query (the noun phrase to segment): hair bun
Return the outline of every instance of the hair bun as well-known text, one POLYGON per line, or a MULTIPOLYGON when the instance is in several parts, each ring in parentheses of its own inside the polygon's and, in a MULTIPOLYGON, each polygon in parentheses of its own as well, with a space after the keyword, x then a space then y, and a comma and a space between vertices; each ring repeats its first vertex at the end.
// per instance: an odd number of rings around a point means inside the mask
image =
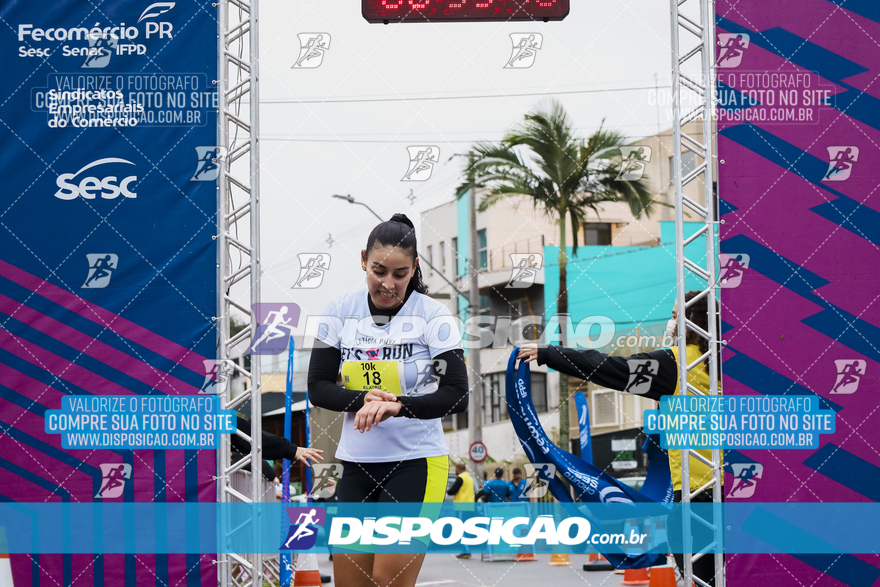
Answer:
POLYGON ((410 228, 414 230, 414 226, 412 222, 406 215, 400 213, 396 213, 391 217, 390 221, 398 222, 406 225, 410 228))

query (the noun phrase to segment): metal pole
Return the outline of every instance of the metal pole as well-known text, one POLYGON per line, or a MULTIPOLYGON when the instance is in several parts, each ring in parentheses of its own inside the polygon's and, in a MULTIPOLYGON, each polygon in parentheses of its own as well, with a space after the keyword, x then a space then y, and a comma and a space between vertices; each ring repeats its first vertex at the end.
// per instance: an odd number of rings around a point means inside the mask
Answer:
MULTIPOLYGON (((259 113, 260 92, 259 81, 259 0, 252 0, 250 5, 249 26, 250 95, 249 100, 250 127, 249 131, 250 151, 249 165, 251 194, 250 225, 251 254, 250 259, 250 279, 251 325, 252 331, 256 336, 257 328, 257 319, 254 311, 255 305, 261 302, 260 224, 260 206, 259 113)), ((255 503, 260 495, 261 502, 263 485, 262 470, 262 425, 261 368, 259 356, 253 356, 251 363, 252 384, 251 409, 251 460, 252 499, 255 503)), ((253 585, 260 587, 263 585, 263 576, 260 509, 255 507, 252 519, 252 531, 255 553, 253 557, 254 572, 252 576, 253 585)))
MULTIPOLYGON (((688 372, 702 363, 705 357, 710 382, 709 395, 718 395, 719 362, 718 313, 716 302, 716 247, 717 229, 714 184, 714 156, 713 142, 715 34, 713 0, 691 0, 690 7, 698 3, 699 13, 682 14, 688 0, 671 0, 673 65, 673 154, 672 179, 675 190, 677 317, 679 365, 679 393, 699 395, 703 393, 688 383, 688 372), (700 294, 689 302, 691 306, 704 297, 707 303, 707 328, 703 333, 688 318, 685 297, 688 276, 700 283, 700 294), (687 356, 687 336, 689 332, 696 333, 707 340, 709 351, 689 366, 687 356), (685 247, 700 236, 706 239, 705 265, 685 258, 685 247), (702 224, 696 233, 686 238, 684 234, 684 209, 686 205, 702 224), (703 205, 684 194, 684 186, 697 179, 703 180, 703 205), (687 175, 682 174, 682 149, 687 149, 701 159, 687 175), (682 112, 682 90, 690 91, 701 105, 686 113, 682 112), (684 125, 700 118, 702 137, 691 136, 684 132, 684 125), (699 63, 699 78, 690 69, 686 75, 681 67, 688 63, 699 63), (682 32, 689 39, 695 38, 700 43, 687 47, 683 45, 682 32)), ((723 540, 721 509, 723 471, 721 449, 714 448, 708 460, 693 449, 681 449, 682 503, 686 506, 703 491, 712 490, 714 519, 712 524, 694 520, 695 514, 686 509, 682 518, 682 535, 684 539, 684 566, 682 570, 685 586, 694 581, 698 587, 708 587, 706 580, 693 576, 693 562, 704 556, 713 556, 715 565, 715 586, 725 587, 725 575, 722 550, 723 540), (692 458, 712 468, 712 480, 702 487, 691 490, 690 462, 692 458), (714 540, 712 545, 695 554, 691 532, 695 524, 711 526, 714 540)))
MULTIPOLYGON (((229 361, 230 352, 237 345, 254 336, 257 325, 252 306, 260 301, 259 162, 258 13, 257 0, 218 0, 218 144, 222 149, 218 180, 218 316, 218 384, 222 409, 239 409, 244 402, 251 400, 250 454, 232 465, 230 436, 222 435, 217 460, 217 501, 222 504, 255 502, 262 494, 261 413, 261 388, 259 356, 253 356, 250 370, 229 361), (233 374, 229 368, 249 379, 250 385, 236 398, 231 397, 229 384, 233 374), (234 336, 230 336, 230 320, 235 310, 251 316, 248 325, 234 336), (247 488, 232 482, 248 464, 251 471, 251 482, 247 488), (242 260, 241 266, 233 271, 230 252, 233 247, 242 260), (245 97, 249 98, 249 107, 243 108, 245 97)), ((248 520, 230 519, 229 509, 223 508, 219 522, 222 551, 218 556, 218 583, 223 587, 235 585, 260 587, 263 583, 263 574, 258 512, 248 520), (251 554, 227 551, 226 546, 232 537, 249 530, 252 539, 251 554)))
MULTIPOLYGON (((226 243, 228 208, 227 180, 229 160, 225 155, 219 163, 219 172, 217 182, 217 252, 217 343, 218 375, 228 357, 226 344, 230 337, 226 298, 227 287, 226 280, 229 265, 228 250, 226 243)), ((228 27, 228 4, 225 0, 218 3, 218 67, 216 85, 216 91, 218 96, 217 135, 217 144, 226 147, 229 143, 228 130, 224 114, 227 108, 226 91, 227 80, 225 50, 228 27)), ((217 464, 215 478, 217 503, 222 504, 229 502, 225 489, 227 482, 225 471, 230 467, 231 449, 231 437, 227 435, 220 435, 220 445, 217 455, 217 464)), ((231 580, 230 560, 225 552, 219 552, 216 559, 219 585, 223 587, 229 587, 231 580)), ((218 528, 223 551, 230 524, 227 511, 223 505, 219 505, 218 528)), ((224 405, 230 402, 229 394, 223 392, 221 401, 224 405)))
MULTIPOLYGON (((469 193, 469 260, 470 268, 469 313, 470 322, 474 324, 479 315, 480 297, 478 279, 479 264, 477 219, 476 208, 476 189, 471 170, 474 163, 473 152, 468 152, 468 172, 471 177, 469 193)), ((482 407, 483 391, 479 344, 468 349, 470 382, 469 417, 468 422, 469 444, 482 440, 482 407)), ((472 469, 476 474, 478 463, 472 460, 472 469)))

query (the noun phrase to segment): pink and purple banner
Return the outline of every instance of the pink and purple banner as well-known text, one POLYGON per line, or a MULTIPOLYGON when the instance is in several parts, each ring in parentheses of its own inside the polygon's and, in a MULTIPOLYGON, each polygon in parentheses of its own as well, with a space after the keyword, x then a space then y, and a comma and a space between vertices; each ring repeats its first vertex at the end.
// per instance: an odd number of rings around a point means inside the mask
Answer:
MULTIPOLYGON (((818 449, 727 451, 726 500, 787 503, 880 502, 880 439, 878 435, 880 352, 880 180, 880 4, 870 0, 813 0, 783 3, 752 0, 720 0, 717 4, 718 146, 722 254, 738 261, 742 276, 722 288, 724 395, 817 395, 822 408, 836 411, 836 432, 822 436, 818 449)), ((739 587, 756 585, 869 587, 880 579, 880 554, 727 554, 727 581, 739 587)), ((754 539, 772 548, 773 537, 755 524, 754 539)))

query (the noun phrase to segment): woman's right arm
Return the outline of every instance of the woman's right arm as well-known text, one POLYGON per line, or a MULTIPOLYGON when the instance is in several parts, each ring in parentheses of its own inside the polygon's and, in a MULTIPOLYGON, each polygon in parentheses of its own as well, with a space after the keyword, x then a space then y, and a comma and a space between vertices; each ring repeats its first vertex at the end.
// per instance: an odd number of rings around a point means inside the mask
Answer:
POLYGON ((363 408, 366 391, 360 392, 346 389, 336 384, 339 371, 341 352, 338 348, 325 346, 316 341, 316 346, 312 349, 308 375, 308 383, 309 399, 313 405, 338 412, 356 412, 363 408))

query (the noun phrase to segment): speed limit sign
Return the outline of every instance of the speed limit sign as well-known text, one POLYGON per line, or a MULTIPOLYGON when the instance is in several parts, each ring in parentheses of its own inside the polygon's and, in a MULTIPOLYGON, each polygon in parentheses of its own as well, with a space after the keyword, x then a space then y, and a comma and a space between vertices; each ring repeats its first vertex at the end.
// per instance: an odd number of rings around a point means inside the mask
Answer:
POLYGON ((470 445, 469 452, 470 459, 474 462, 477 463, 483 462, 487 456, 487 448, 485 444, 480 441, 476 441, 470 445))

